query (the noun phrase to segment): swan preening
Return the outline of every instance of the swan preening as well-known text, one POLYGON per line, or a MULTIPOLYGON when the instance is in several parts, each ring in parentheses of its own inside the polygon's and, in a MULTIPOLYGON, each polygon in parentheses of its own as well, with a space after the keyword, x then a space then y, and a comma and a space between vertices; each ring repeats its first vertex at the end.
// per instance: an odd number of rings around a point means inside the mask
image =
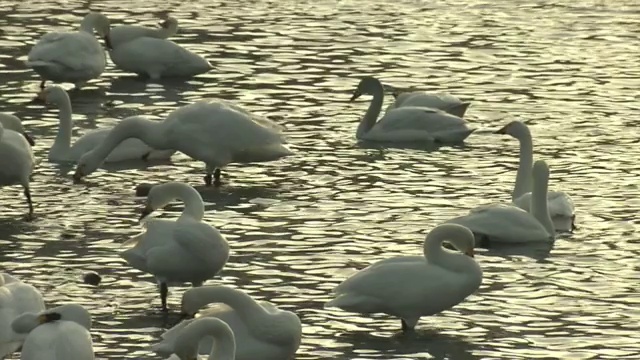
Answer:
POLYGON ((31 146, 24 133, 19 132, 21 125, 18 127, 10 117, 5 116, 0 122, 0 187, 7 186, 20 185, 24 188, 23 193, 26 199, 28 207, 27 219, 31 219, 34 213, 30 187, 30 178, 35 165, 35 162, 31 146), (3 127, 5 123, 18 131, 3 127))
POLYGON ((36 313, 31 312, 23 314, 15 319, 11 325, 14 332, 26 335, 21 352, 21 360, 94 360, 94 356, 92 339, 89 331, 92 323, 91 315, 83 306, 75 304, 68 304, 36 313))
POLYGON ((220 185, 221 169, 231 163, 246 163, 272 161, 293 154, 285 145, 286 141, 280 126, 265 118, 251 113, 239 107, 224 101, 205 100, 178 108, 170 113, 164 121, 160 122, 150 120, 143 116, 133 116, 124 119, 114 127, 101 144, 80 158, 74 176, 76 181, 94 172, 117 146, 123 141, 130 138, 138 138, 151 147, 160 150, 177 150, 196 160, 204 161, 206 169, 205 183, 208 187, 213 184, 220 185))
POLYGON ((470 104, 469 102, 464 102, 457 98, 449 94, 443 93, 428 93, 421 91, 413 91, 405 92, 390 86, 385 86, 385 88, 390 88, 391 92, 394 97, 394 103, 389 106, 386 111, 387 112, 393 109, 405 106, 428 107, 442 110, 452 115, 463 118, 470 104))
POLYGON ((471 210, 469 214, 449 220, 446 223, 453 223, 462 225, 470 229, 476 236, 476 245, 480 247, 486 247, 495 242, 504 243, 551 242, 555 239, 555 230, 547 206, 547 191, 549 176, 549 169, 545 161, 539 159, 533 166, 533 188, 531 208, 531 213, 521 209, 514 205, 484 205, 471 210))
MULTIPOLYGON (((54 85, 55 86, 49 86, 42 91, 40 95, 46 102, 55 104, 59 109, 59 123, 58 132, 53 144, 49 151, 48 156, 49 161, 58 162, 75 162, 85 154, 97 147, 107 136, 111 129, 105 128, 93 130, 86 133, 80 137, 71 146, 72 130, 73 126, 71 102, 67 93, 62 87, 54 85)), ((139 139, 131 138, 124 141, 114 148, 106 158, 104 162, 116 162, 134 160, 150 160, 169 159, 175 151, 173 150, 154 150, 139 139)))
MULTIPOLYGON (((519 162, 514 188, 512 192, 512 200, 515 205, 529 212, 532 197, 531 188, 532 177, 533 149, 532 137, 528 127, 525 123, 518 121, 513 121, 496 131, 497 134, 506 134, 511 136, 518 140, 520 145, 519 162)), ((547 191, 547 202, 550 215, 556 231, 573 231, 575 228, 575 212, 573 202, 569 196, 564 192, 558 191, 547 191)))
MULTIPOLYGON (((257 301, 243 291, 226 286, 206 286, 189 289, 183 294, 182 303, 182 313, 191 316, 199 312, 199 318, 183 321, 166 332, 162 336, 162 341, 151 348, 156 352, 165 356, 175 352, 190 327, 197 322, 209 318, 216 318, 222 320, 232 329, 237 347, 235 360, 279 360, 292 358, 300 345, 302 334, 301 321, 295 313, 279 309, 274 305, 265 301, 257 301), (202 309, 213 303, 213 307, 202 309)), ((215 347, 210 338, 199 338, 198 350, 199 354, 209 354, 215 347)))
POLYGON ((22 134, 28 142, 30 146, 35 146, 35 141, 33 137, 30 133, 26 131, 20 119, 16 116, 11 114, 5 113, 0 113, 0 123, 4 129, 8 129, 22 134))
POLYGON ((400 318, 403 332, 413 329, 421 317, 436 314, 455 306, 477 290, 482 283, 482 270, 473 258, 474 236, 471 231, 463 226, 452 224, 443 224, 432 229, 425 239, 423 249, 424 256, 401 256, 379 261, 356 273, 344 281, 334 290, 336 298, 326 303, 324 307, 336 307, 347 311, 364 314, 383 313, 400 318), (452 252, 443 248, 443 241, 450 243, 463 254, 452 252))
POLYGON ((99 77, 104 71, 106 64, 105 53, 102 46, 93 34, 94 30, 105 39, 105 45, 110 48, 109 36, 110 26, 108 18, 100 13, 92 12, 85 16, 77 32, 54 32, 46 34, 34 45, 28 55, 27 65, 33 69, 42 79, 40 88, 44 89, 46 80, 58 82, 72 82, 78 90, 89 80, 99 77))
POLYGON ((398 143, 409 142, 414 143, 418 142, 437 143, 461 143, 475 130, 467 127, 466 120, 434 108, 418 106, 403 106, 391 109, 378 120, 384 100, 384 86, 379 80, 373 77, 365 77, 360 81, 350 100, 353 101, 365 94, 374 96, 357 129, 356 136, 359 140, 366 140, 382 142, 398 143))
MULTIPOLYGON (((208 360, 236 360, 236 343, 233 331, 224 321, 214 318, 198 318, 185 327, 177 337, 173 353, 175 353, 166 360, 190 360, 198 358, 198 347, 201 340, 208 339, 213 345, 209 353, 208 360)), ((260 354, 258 359, 264 359, 260 354)))
POLYGON ((129 265, 143 272, 154 275, 159 287, 163 312, 167 310, 168 286, 175 283, 190 283, 195 287, 200 286, 207 280, 213 278, 223 267, 229 258, 229 247, 226 240, 217 229, 202 221, 204 214, 204 205, 201 195, 192 187, 183 183, 172 182, 154 186, 150 191, 140 219, 145 221, 146 231, 127 241, 124 246, 134 246, 120 253, 129 265), (175 199, 181 200, 184 204, 184 209, 178 220, 144 219, 156 209, 161 209, 175 199))
POLYGON ((20 349, 27 334, 15 332, 12 327, 13 321, 24 313, 37 313, 45 310, 45 305, 41 293, 34 287, 6 273, 0 273, 0 360, 20 349))
POLYGON ((178 22, 176 18, 172 17, 168 17, 160 23, 158 28, 152 28, 135 25, 121 25, 112 27, 109 36, 110 43, 112 48, 116 48, 125 43, 142 37, 149 37, 161 39, 165 39, 176 34, 178 30, 178 22))

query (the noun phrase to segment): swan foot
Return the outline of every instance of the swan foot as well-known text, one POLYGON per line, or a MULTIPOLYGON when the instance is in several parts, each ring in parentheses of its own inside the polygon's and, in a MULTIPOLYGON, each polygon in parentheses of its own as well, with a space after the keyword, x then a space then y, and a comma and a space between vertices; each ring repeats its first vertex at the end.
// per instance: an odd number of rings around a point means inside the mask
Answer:
POLYGON ((168 312, 167 302, 168 292, 168 287, 166 283, 161 281, 160 285, 160 289, 161 303, 162 309, 161 307, 162 312, 168 312))
POLYGON ((25 220, 30 221, 33 219, 33 215, 34 213, 32 200, 30 190, 29 188, 25 188, 24 193, 24 194, 26 198, 29 210, 28 214, 25 216, 25 220))

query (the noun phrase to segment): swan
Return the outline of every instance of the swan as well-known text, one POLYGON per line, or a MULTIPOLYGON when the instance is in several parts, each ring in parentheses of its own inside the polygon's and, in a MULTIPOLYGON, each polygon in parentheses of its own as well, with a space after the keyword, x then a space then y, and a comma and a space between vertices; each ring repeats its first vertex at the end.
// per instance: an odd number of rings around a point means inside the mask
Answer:
POLYGON ((239 107, 223 101, 205 100, 181 107, 171 112, 163 122, 152 121, 142 116, 135 116, 124 119, 116 125, 100 145, 80 158, 73 179, 78 181, 96 170, 112 150, 124 140, 132 137, 140 139, 155 149, 174 149, 206 164, 205 184, 210 187, 213 178, 216 186, 220 185, 221 168, 230 163, 242 163, 272 161, 293 154, 286 146, 281 127, 265 118, 254 115, 239 107))
POLYGON ((341 283, 334 291, 336 298, 326 303, 324 307, 336 307, 344 310, 363 314, 384 313, 400 318, 403 332, 413 330, 421 317, 436 314, 457 305, 479 288, 483 278, 482 270, 474 259, 474 237, 470 230, 462 226, 453 224, 443 224, 432 229, 426 237, 423 246, 424 256, 404 256, 387 259, 373 264, 366 268, 357 272, 341 283), (454 253, 443 248, 444 240, 465 254, 454 253))
POLYGON ((18 333, 27 334, 21 352, 20 360, 93 360, 94 356, 92 340, 89 330, 92 322, 91 316, 85 308, 77 304, 67 304, 37 313, 26 313, 15 319, 12 324, 13 330, 18 333))
POLYGON ((110 44, 113 49, 129 41, 142 37, 150 37, 162 39, 165 39, 176 34, 178 30, 178 20, 172 17, 168 17, 160 24, 160 28, 151 28, 134 25, 122 25, 111 28, 109 35, 110 44))
POLYGON ((177 182, 169 182, 152 187, 148 195, 145 206, 141 213, 140 220, 142 221, 156 209, 160 209, 176 199, 185 203, 183 211, 177 220, 147 219, 144 223, 146 231, 125 242, 125 246, 135 245, 121 253, 122 258, 132 267, 144 272, 153 274, 159 285, 163 312, 167 310, 168 285, 175 283, 191 282, 194 287, 202 286, 203 282, 214 277, 222 269, 229 257, 229 247, 227 241, 216 228, 202 221, 204 214, 204 204, 201 196, 194 188, 186 184, 177 182))
MULTIPOLYGON (((55 104, 59 109, 59 126, 58 133, 48 154, 49 161, 56 162, 76 162, 81 156, 95 148, 106 138, 111 129, 107 128, 98 129, 88 132, 76 140, 72 147, 71 145, 72 129, 72 109, 71 102, 67 93, 62 87, 54 85, 46 88, 41 94, 46 102, 55 104)), ((153 160, 168 159, 174 154, 175 150, 154 150, 138 139, 131 138, 124 141, 113 150, 105 160, 107 162, 115 162, 133 160, 153 160)))
POLYGON ((424 141, 446 143, 454 143, 463 142, 474 130, 467 127, 465 120, 437 109, 413 106, 404 106, 390 110, 377 122, 377 118, 381 110, 384 98, 384 87, 378 79, 371 77, 366 77, 361 80, 350 101, 354 101, 364 94, 373 95, 373 99, 366 113, 357 128, 356 137, 361 140, 368 140, 386 142, 420 142, 424 141))
POLYGON ((12 130, 16 132, 21 133, 26 139, 30 146, 35 146, 35 141, 33 137, 30 133, 26 132, 24 127, 20 119, 16 116, 11 114, 5 113, 0 113, 0 123, 5 129, 12 130))
POLYGON ((478 241, 476 245, 487 248, 492 242, 513 243, 542 242, 552 242, 555 237, 555 230, 548 211, 546 194, 548 185, 549 169, 545 161, 539 159, 533 166, 533 192, 531 214, 513 205, 484 205, 471 210, 469 214, 446 221, 446 223, 453 223, 465 226, 471 230, 476 236, 478 241))
POLYGON ((5 357, 18 350, 24 341, 25 335, 14 332, 11 325, 14 319, 25 313, 37 313, 45 310, 45 305, 41 293, 34 287, 19 280, 11 275, 4 273, 0 273, 0 359, 4 359, 5 357))
POLYGON ((35 162, 31 146, 27 140, 23 135, 16 131, 4 128, 2 122, 0 122, 0 186, 22 185, 24 189, 23 193, 27 201, 29 211, 26 217, 27 220, 31 220, 33 216, 33 206, 30 188, 30 179, 34 166, 35 162))
POLYGON ((76 89, 80 89, 87 81, 99 77, 103 72, 106 66, 106 58, 103 48, 93 34, 94 29, 104 39, 107 48, 111 47, 109 36, 110 27, 108 18, 101 13, 91 12, 85 16, 81 23, 79 32, 54 32, 46 34, 33 46, 28 55, 27 65, 40 75, 41 79, 40 89, 44 89, 46 80, 58 82, 69 82, 74 83, 76 89))
MULTIPOLYGON (((271 303, 264 301, 257 302, 250 296, 243 291, 226 286, 206 286, 188 289, 182 296, 182 314, 192 316, 208 304, 215 303, 214 307, 201 311, 199 318, 183 321, 164 333, 160 343, 153 345, 152 350, 162 355, 174 352, 187 328, 200 319, 213 317, 222 320, 230 326, 234 333, 237 345, 236 360, 280 360, 293 358, 300 344, 302 335, 301 321, 295 313, 279 309, 271 303)), ((213 345, 210 339, 201 339, 198 352, 204 354, 209 353, 213 345)))
POLYGON ((427 107, 441 110, 458 117, 463 118, 467 109, 471 103, 465 102, 449 94, 443 93, 428 93, 421 91, 403 92, 393 89, 392 94, 396 101, 387 108, 386 112, 401 107, 406 106, 427 107))
MULTIPOLYGON (((511 136, 518 140, 520 144, 520 157, 515 184, 512 194, 512 200, 515 205, 526 211, 530 212, 531 196, 531 168, 533 161, 533 148, 531 132, 525 123, 518 121, 513 121, 496 131, 497 134, 506 134, 511 136)), ((572 232, 575 228, 575 211, 573 202, 569 195, 561 191, 547 191, 547 198, 548 209, 556 231, 572 232)))
POLYGON ((198 343, 206 337, 214 344, 207 360, 236 360, 236 344, 234 334, 231 328, 224 321, 214 318, 200 318, 195 320, 183 329, 176 340, 175 353, 166 360, 187 360, 196 359, 198 354, 198 343))

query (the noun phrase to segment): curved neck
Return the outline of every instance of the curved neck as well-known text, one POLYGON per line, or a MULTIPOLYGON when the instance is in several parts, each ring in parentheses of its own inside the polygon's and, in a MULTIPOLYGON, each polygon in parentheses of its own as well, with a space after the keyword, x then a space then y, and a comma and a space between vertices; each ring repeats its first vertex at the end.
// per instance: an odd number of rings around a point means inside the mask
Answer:
POLYGON ((203 219, 205 211, 204 203, 200 194, 192 187, 183 183, 171 183, 165 185, 167 186, 166 191, 171 194, 172 199, 176 199, 182 201, 184 204, 184 208, 179 218, 180 219, 188 218, 199 221, 203 219))
POLYGON ((66 93, 65 94, 64 98, 56 102, 59 109, 59 126, 57 135, 52 146, 49 151, 51 157, 66 157, 71 146, 72 128, 72 109, 70 100, 66 93))
POLYGON ((373 98, 368 108, 357 129, 356 135, 357 139, 362 137, 373 128, 376 123, 382 107, 384 98, 384 90, 383 85, 379 83, 376 87, 372 89, 373 98))
POLYGON ((178 23, 173 22, 172 23, 171 22, 167 28, 163 27, 155 30, 158 37, 163 38, 167 38, 172 36, 176 34, 178 29, 177 24, 178 23))
POLYGON ((531 213, 545 228, 550 235, 555 235, 555 229, 549 213, 548 206, 547 192, 548 190, 548 176, 540 176, 533 180, 533 190, 531 196, 531 213))
POLYGON ((515 185, 512 194, 512 201, 531 191, 533 156, 533 147, 531 133, 527 130, 523 135, 518 138, 520 144, 519 159, 519 164, 516 177, 515 185))
POLYGON ((247 294, 239 290, 222 286, 205 286, 196 288, 189 289, 189 296, 193 296, 194 301, 190 303, 195 307, 194 311, 212 303, 222 303, 234 309, 244 322, 248 324, 259 323, 263 322, 263 318, 267 315, 265 309, 261 306, 252 298, 247 294))
POLYGON ((187 349, 188 352, 197 354, 200 340, 207 336, 213 337, 214 343, 210 354, 208 360, 235 360, 236 345, 233 333, 229 326, 218 319, 210 318, 203 318, 195 321, 188 325, 180 334, 176 340, 177 347, 187 349))

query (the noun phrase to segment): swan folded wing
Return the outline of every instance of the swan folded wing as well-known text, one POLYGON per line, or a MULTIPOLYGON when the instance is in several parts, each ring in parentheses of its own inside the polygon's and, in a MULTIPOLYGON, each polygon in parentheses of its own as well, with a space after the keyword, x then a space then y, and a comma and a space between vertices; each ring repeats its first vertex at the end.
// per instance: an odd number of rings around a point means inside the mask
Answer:
POLYGON ((436 132, 459 127, 466 127, 465 121, 458 117, 449 114, 443 111, 436 109, 421 107, 406 106, 394 109, 383 116, 375 126, 380 128, 385 131, 391 131, 401 129, 423 130, 430 132, 436 132))
POLYGON ((89 332, 83 327, 74 322, 68 321, 57 322, 41 325, 33 330, 28 336, 22 350, 22 359, 60 360, 81 359, 94 359, 91 336, 89 332))
POLYGON ((202 57, 192 52, 169 40, 150 37, 141 37, 136 39, 126 42, 111 52, 112 59, 125 70, 139 73, 148 71, 149 74, 156 73, 161 76, 190 76, 205 72, 212 66, 202 57))
POLYGON ((197 259, 206 264, 213 262, 220 263, 216 258, 223 258, 221 263, 224 264, 228 257, 228 248, 227 241, 217 229, 205 223, 188 220, 181 220, 176 222, 176 226, 173 230, 173 237, 176 242, 195 259, 197 259))
POLYGON ((89 66, 95 57, 104 60, 104 53, 102 48, 94 37, 87 33, 53 33, 47 34, 33 47, 28 56, 28 64, 31 66, 40 66, 44 63, 53 63, 67 68, 73 70, 83 70, 89 66))
POLYGON ((45 310, 45 304, 39 291, 31 285, 20 282, 14 282, 5 286, 10 290, 13 300, 13 305, 18 315, 26 312, 39 312, 45 310))

